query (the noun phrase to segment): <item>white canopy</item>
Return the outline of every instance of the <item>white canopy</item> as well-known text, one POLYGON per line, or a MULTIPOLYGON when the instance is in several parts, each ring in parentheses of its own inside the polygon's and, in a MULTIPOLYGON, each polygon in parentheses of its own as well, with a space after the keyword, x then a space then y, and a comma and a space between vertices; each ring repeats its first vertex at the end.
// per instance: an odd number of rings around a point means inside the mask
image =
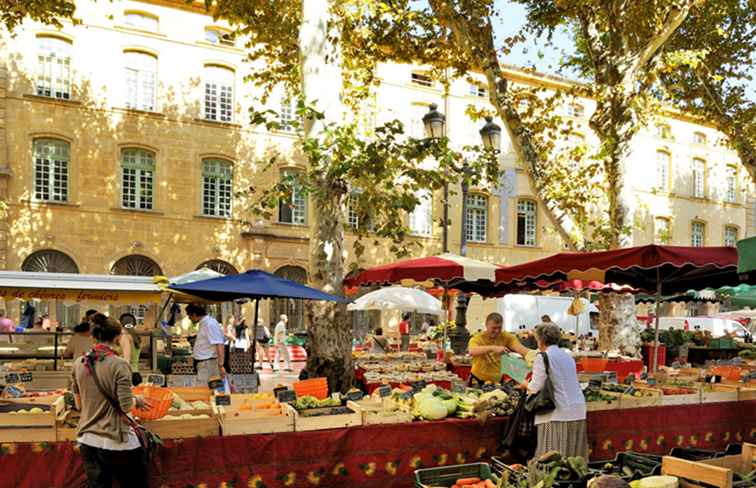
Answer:
POLYGON ((100 275, 65 273, 27 272, 13 271, 0 271, 0 299, 13 300, 11 299, 30 300, 34 299, 45 300, 55 299, 70 302, 93 301, 103 301, 117 303, 135 303, 156 302, 160 301, 161 289, 154 281, 152 277, 113 275, 100 275))
POLYGON ((399 310, 403 312, 414 312, 426 314, 442 315, 442 305, 441 301, 422 290, 398 286, 394 286, 380 289, 369 293, 357 299, 346 308, 350 311, 379 310, 399 310))
POLYGON ((181 285, 203 280, 216 278, 224 276, 223 274, 207 268, 201 268, 201 269, 193 271, 177 276, 170 278, 170 284, 175 285, 181 285))

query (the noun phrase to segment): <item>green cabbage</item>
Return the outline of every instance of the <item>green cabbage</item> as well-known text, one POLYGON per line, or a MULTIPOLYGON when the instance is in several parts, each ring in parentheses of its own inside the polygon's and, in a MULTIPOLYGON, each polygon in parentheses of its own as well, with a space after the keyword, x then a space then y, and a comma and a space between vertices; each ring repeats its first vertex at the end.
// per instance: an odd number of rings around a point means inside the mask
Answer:
POLYGON ((421 417, 428 420, 437 420, 444 419, 449 412, 447 408, 442 401, 432 397, 427 397, 420 400, 418 406, 418 411, 421 417))

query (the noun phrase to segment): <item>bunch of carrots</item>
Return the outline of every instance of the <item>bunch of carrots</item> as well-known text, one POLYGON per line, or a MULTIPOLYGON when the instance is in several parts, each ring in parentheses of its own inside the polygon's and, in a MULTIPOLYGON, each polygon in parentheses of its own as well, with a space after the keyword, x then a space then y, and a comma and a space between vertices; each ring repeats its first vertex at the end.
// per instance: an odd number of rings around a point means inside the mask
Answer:
POLYGON ((496 488, 496 485, 490 480, 482 480, 477 477, 473 477, 467 478, 458 479, 455 483, 451 488, 496 488))

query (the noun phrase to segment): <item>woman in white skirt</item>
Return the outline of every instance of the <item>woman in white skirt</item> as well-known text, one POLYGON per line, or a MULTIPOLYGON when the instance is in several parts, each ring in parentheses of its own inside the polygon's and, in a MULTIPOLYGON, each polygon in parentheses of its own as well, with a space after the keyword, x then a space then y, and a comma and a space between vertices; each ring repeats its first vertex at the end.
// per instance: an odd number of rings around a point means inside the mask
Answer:
POLYGON ((540 353, 534 361, 532 378, 528 385, 528 394, 535 394, 543 388, 547 375, 543 354, 548 355, 549 375, 553 386, 556 408, 550 412, 536 415, 537 439, 536 459, 543 454, 550 451, 558 451, 564 456, 581 456, 588 459, 588 448, 586 426, 586 405, 584 396, 578 381, 575 361, 569 354, 557 346, 561 337, 561 329, 555 323, 543 323, 535 328, 535 335, 540 353))

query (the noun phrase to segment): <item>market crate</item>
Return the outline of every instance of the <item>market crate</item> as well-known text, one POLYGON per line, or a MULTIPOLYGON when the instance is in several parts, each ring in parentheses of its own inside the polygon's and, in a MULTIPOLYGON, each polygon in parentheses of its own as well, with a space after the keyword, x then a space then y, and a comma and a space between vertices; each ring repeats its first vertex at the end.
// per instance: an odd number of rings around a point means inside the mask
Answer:
POLYGON ((738 401, 756 400, 756 386, 751 386, 750 384, 742 383, 738 383, 734 384, 716 384, 711 387, 718 392, 737 392, 737 397, 738 401))
POLYGON ((492 476, 491 467, 488 463, 473 463, 469 464, 455 465, 431 468, 427 468, 415 470, 415 488, 452 487, 458 479, 476 477, 482 480, 491 479, 492 476))
POLYGON ((662 474, 680 477, 680 488, 702 488, 706 486, 713 486, 719 488, 733 488, 735 475, 746 475, 751 472, 756 461, 756 445, 744 443, 741 454, 698 461, 690 461, 668 456, 664 457, 662 463, 662 474))
POLYGON ((193 410, 185 412, 192 415, 208 415, 208 418, 187 418, 177 419, 163 418, 144 422, 144 426, 151 430, 163 439, 177 439, 218 436, 220 431, 220 426, 217 418, 211 410, 193 410))
POLYGON ((180 397, 187 402, 202 401, 210 404, 212 393, 208 386, 199 386, 197 387, 168 387, 172 392, 180 397))
POLYGON ((595 411, 615 410, 621 408, 621 393, 602 391, 602 394, 615 397, 615 399, 610 401, 609 400, 603 401, 596 401, 586 402, 586 407, 588 412, 595 411))
POLYGON ((34 398, 32 402, 25 401, 33 399, 5 400, 0 401, 0 442, 33 442, 56 441, 57 418, 64 407, 64 399, 61 395, 54 397, 44 397, 34 398), (42 413, 11 414, 10 412, 22 409, 27 410, 33 408, 42 408, 42 413))
POLYGON ((358 402, 347 402, 347 406, 356 411, 360 411, 362 415, 362 425, 386 424, 407 423, 411 423, 413 419, 411 413, 399 410, 395 411, 388 411, 383 408, 383 402, 379 402, 368 400, 362 400, 358 402))
POLYGON ((325 413, 339 407, 328 407, 309 409, 301 411, 296 410, 293 406, 286 404, 290 414, 294 419, 294 431, 307 431, 340 428, 362 425, 362 413, 359 411, 355 411, 347 407, 348 411, 344 413, 334 414, 327 414, 325 413))
POLYGON ((64 410, 59 413, 56 424, 56 441, 60 442, 75 441, 77 437, 77 428, 67 424, 66 421, 76 413, 71 410, 64 410))
POLYGON ((700 404, 702 400, 702 391, 698 388, 693 388, 673 386, 661 385, 655 388, 662 392, 662 406, 685 405, 689 405, 700 404), (676 391, 686 390, 689 393, 681 393, 676 391))
POLYGON ((635 396, 623 394, 620 400, 620 409, 655 407, 662 405, 662 394, 660 390, 650 389, 641 389, 637 391, 642 395, 640 396, 635 396))
POLYGON ((231 404, 224 406, 212 405, 220 422, 221 434, 225 436, 265 433, 294 432, 294 419, 285 404, 277 404, 275 408, 254 408, 263 403, 269 403, 276 400, 258 400, 249 394, 230 394, 231 404), (245 404, 252 408, 246 409, 245 404))
POLYGON ((738 390, 731 385, 717 384, 712 384, 710 385, 705 385, 702 390, 702 398, 701 402, 704 403, 733 402, 738 401, 738 390))

